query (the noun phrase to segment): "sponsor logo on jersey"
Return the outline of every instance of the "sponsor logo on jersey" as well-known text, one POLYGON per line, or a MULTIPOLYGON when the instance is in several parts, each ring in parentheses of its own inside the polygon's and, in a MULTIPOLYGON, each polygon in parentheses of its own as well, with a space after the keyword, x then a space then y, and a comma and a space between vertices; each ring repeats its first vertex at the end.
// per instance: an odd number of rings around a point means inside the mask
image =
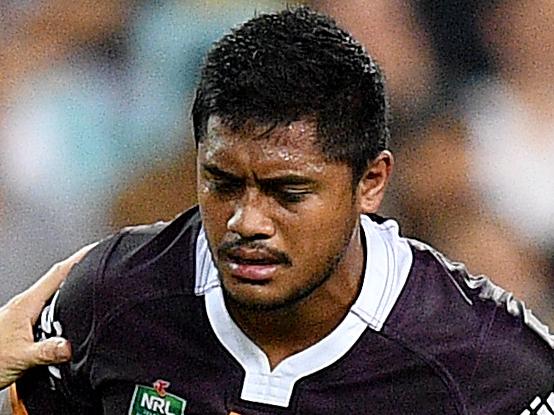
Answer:
POLYGON ((166 389, 170 386, 169 382, 162 380, 157 380, 152 387, 141 385, 136 385, 129 410, 128 415, 183 415, 186 407, 186 400, 167 392, 166 389))
POLYGON ((528 407, 528 408, 521 412, 520 415, 554 415, 554 392, 551 392, 546 399, 543 399, 539 396, 535 397, 531 402, 528 407))

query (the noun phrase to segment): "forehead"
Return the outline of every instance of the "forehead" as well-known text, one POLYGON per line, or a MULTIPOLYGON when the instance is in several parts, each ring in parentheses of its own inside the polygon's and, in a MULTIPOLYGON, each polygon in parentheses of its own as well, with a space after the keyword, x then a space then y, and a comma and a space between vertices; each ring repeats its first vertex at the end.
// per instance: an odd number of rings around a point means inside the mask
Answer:
POLYGON ((322 163, 326 163, 327 159, 320 148, 317 141, 317 129, 315 121, 309 120, 303 120, 295 121, 287 125, 263 125, 250 121, 237 128, 231 126, 215 115, 209 118, 206 136, 199 145, 199 159, 222 162, 228 159, 246 159, 253 161, 299 162, 306 161, 322 163))

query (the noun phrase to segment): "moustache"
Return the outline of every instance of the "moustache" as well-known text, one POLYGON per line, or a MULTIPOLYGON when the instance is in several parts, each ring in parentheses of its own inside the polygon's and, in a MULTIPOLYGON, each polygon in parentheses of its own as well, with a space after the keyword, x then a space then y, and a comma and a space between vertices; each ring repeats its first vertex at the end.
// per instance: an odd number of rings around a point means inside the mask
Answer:
POLYGON ((217 250, 218 258, 223 259, 232 259, 241 257, 241 253, 245 251, 250 252, 255 252, 257 256, 263 257, 272 263, 276 263, 288 266, 292 266, 292 261, 286 253, 267 246, 260 242, 252 241, 237 240, 222 243, 217 250))

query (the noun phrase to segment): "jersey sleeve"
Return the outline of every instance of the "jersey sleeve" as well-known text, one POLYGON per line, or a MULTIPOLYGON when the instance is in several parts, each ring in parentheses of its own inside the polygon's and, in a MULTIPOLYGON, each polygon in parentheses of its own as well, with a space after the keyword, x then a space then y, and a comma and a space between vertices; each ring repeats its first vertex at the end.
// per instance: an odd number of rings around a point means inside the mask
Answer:
POLYGON ((101 243, 90 252, 72 270, 67 280, 44 308, 35 328, 35 339, 39 341, 55 336, 60 336, 69 340, 72 348, 72 362, 59 365, 33 368, 17 384, 17 391, 29 414, 85 414, 101 413, 97 410, 90 380, 91 370, 94 364, 93 347, 95 326, 96 322, 94 296, 96 281, 100 278, 104 262, 112 244, 109 239, 101 243))
POLYGON ((488 282, 489 288, 481 293, 498 304, 496 310, 488 324, 488 328, 483 334, 482 341, 471 381, 474 409, 473 413, 502 413, 519 415, 554 414, 554 337, 547 326, 541 323, 539 319, 519 301, 513 298, 511 294, 488 282))

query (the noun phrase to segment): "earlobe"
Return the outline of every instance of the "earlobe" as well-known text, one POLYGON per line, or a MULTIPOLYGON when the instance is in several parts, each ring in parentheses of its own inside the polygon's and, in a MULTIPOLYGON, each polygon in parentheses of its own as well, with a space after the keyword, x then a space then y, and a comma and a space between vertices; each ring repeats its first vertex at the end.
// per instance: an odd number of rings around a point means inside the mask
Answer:
POLYGON ((392 153, 386 149, 380 153, 369 165, 361 179, 358 185, 358 196, 360 211, 362 213, 375 213, 379 208, 383 199, 385 191, 393 170, 394 160, 392 153))

